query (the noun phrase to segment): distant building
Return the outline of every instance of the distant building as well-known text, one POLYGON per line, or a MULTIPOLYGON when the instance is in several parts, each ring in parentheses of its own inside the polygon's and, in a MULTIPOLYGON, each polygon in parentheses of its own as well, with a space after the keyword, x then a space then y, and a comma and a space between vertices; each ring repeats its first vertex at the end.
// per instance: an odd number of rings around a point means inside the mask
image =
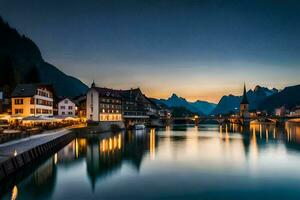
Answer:
POLYGON ((249 103, 247 98, 246 87, 244 84, 244 89, 241 103, 240 104, 240 117, 247 118, 251 117, 250 116, 249 111, 249 103))
POLYGON ((58 115, 65 116, 70 116, 74 117, 76 113, 75 114, 76 110, 76 106, 74 102, 68 98, 63 98, 65 99, 60 100, 58 104, 58 115))
POLYGON ((147 100, 139 88, 135 88, 137 89, 124 90, 120 90, 118 91, 122 99, 122 109, 123 117, 125 124, 130 126, 139 123, 147 123, 149 120, 149 115, 147 115, 146 105, 148 102, 147 100))
POLYGON ((285 116, 286 112, 286 110, 285 106, 281 106, 280 108, 276 108, 275 111, 275 116, 285 116))
POLYGON ((37 116, 41 115, 48 116, 52 116, 53 114, 53 89, 51 85, 45 84, 18 84, 12 93, 11 97, 12 115, 16 115, 25 117, 28 116, 37 116))
POLYGON ((300 116, 300 106, 296 106, 294 109, 292 109, 291 113, 290 111, 290 116, 300 116))
POLYGON ((105 88, 96 87, 94 83, 93 83, 91 87, 88 91, 86 97, 86 114, 87 120, 103 122, 113 122, 122 121, 122 100, 120 94, 116 90, 105 88))
POLYGON ((76 114, 78 117, 84 120, 86 119, 86 95, 82 95, 75 97, 73 100, 75 103, 77 107, 76 114))

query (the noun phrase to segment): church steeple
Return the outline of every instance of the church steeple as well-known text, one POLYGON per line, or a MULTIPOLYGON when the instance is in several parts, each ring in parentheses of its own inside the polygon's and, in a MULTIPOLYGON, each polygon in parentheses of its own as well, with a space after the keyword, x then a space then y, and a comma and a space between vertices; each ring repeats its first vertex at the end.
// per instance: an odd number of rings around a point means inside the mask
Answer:
POLYGON ((241 104, 249 104, 247 97, 246 86, 244 83, 244 88, 243 95, 242 99, 241 104))
POLYGON ((96 86, 94 80, 93 81, 92 85, 91 83, 91 88, 97 87, 96 86))

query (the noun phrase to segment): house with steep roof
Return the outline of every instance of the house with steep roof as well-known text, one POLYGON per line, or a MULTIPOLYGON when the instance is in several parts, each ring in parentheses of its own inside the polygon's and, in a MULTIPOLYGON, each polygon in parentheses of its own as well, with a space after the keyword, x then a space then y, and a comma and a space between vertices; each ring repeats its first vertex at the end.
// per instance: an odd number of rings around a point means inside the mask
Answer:
POLYGON ((12 113, 12 115, 15 115, 23 117, 30 116, 52 116, 53 114, 53 89, 52 85, 46 84, 18 84, 14 90, 11 95, 12 113))
POLYGON ((69 116, 74 117, 76 114, 76 105, 74 101, 69 98, 66 97, 66 98, 61 99, 58 103, 58 115, 63 116, 69 116))

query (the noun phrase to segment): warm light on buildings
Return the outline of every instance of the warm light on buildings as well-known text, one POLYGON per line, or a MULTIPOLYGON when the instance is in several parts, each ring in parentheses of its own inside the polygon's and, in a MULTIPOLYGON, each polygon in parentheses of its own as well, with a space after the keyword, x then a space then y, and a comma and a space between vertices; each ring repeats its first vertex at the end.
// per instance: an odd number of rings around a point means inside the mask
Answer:
POLYGON ((155 130, 153 127, 150 131, 150 156, 151 160, 154 160, 155 158, 155 130))

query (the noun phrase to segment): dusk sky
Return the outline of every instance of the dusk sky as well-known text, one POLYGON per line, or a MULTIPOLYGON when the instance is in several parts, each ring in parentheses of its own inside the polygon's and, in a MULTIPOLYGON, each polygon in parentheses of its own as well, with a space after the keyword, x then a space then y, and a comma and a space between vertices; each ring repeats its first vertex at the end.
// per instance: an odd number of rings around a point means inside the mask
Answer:
POLYGON ((13 27, 33 40, 39 47, 45 60, 54 65, 64 72, 78 78, 89 86, 94 78, 97 86, 123 89, 140 86, 146 95, 158 98, 166 98, 175 93, 192 101, 199 99, 218 102, 221 96, 231 94, 241 94, 244 81, 249 89, 258 84, 264 86, 282 89, 286 86, 299 84, 300 66, 300 1, 277 0, 239 1, 232 0, 200 1, 144 1, 140 0, 134 1, 78 1, 0 0, 0 15, 13 27))

